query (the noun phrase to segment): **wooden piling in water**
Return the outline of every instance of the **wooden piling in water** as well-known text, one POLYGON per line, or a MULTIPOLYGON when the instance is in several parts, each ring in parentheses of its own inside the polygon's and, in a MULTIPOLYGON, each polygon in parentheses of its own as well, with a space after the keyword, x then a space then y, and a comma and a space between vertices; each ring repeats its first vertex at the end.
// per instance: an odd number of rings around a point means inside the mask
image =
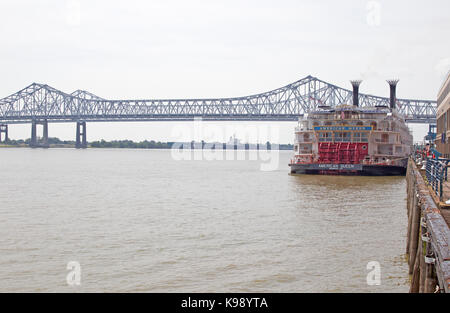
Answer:
MULTIPOLYGON (((425 268, 425 277, 426 275, 425 282, 424 293, 434 293, 436 288, 437 282, 436 275, 434 267, 434 265, 430 263, 426 263, 425 268)), ((426 250, 425 255, 427 256, 431 256, 432 254, 432 248, 430 242, 426 242, 426 250)))
POLYGON ((419 266, 420 262, 419 254, 417 253, 414 259, 414 262, 412 262, 413 266, 411 282, 410 289, 409 293, 418 293, 420 288, 420 270, 419 266))
POLYGON ((413 202, 413 197, 416 197, 413 193, 414 189, 414 180, 411 179, 411 171, 412 171, 411 167, 408 167, 407 172, 407 211, 408 221, 406 247, 406 254, 409 254, 409 252, 411 229, 412 217, 411 219, 412 214, 411 214, 413 202))
POLYGON ((423 293, 425 288, 426 270, 426 266, 424 258, 423 247, 423 242, 421 238, 419 241, 419 246, 418 253, 420 262, 419 267, 420 273, 419 288, 419 292, 422 293, 423 293))
POLYGON ((420 219, 421 213, 418 197, 414 194, 411 215, 411 229, 409 241, 410 241, 409 250, 409 273, 412 274, 414 268, 418 246, 419 234, 420 219))

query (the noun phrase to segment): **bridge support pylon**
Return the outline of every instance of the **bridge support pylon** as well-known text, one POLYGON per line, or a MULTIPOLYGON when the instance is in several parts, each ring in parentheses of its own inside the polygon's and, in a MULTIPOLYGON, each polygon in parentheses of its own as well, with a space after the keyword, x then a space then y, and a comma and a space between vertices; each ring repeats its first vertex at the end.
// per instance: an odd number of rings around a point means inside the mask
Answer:
POLYGON ((45 148, 49 148, 48 137, 48 123, 47 119, 40 120, 36 119, 32 120, 31 138, 30 147, 33 148, 39 148, 37 147, 45 148), (37 132, 37 125, 42 125, 43 127, 43 135, 41 140, 38 139, 37 132))
POLYGON ((84 121, 77 121, 76 130, 76 143, 75 148, 79 149, 83 149, 87 148, 86 126, 86 122, 84 121))
POLYGON ((6 143, 8 140, 8 125, 6 124, 0 124, 0 143, 3 142, 6 143), (2 133, 6 134, 4 136, 4 140, 2 141, 2 133))

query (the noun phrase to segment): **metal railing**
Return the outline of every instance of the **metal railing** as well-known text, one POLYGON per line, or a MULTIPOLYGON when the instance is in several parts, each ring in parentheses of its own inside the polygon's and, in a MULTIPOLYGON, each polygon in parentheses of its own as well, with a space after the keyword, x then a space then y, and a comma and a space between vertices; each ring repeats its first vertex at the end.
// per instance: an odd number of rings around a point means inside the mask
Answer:
POLYGON ((444 180, 447 181, 448 181, 448 166, 450 162, 450 159, 444 158, 438 158, 439 161, 445 164, 444 175, 444 180))
POLYGON ((441 202, 443 198, 443 187, 444 181, 448 181, 448 173, 447 169, 450 159, 437 159, 427 158, 425 162, 426 162, 426 177, 428 182, 438 197, 441 202))

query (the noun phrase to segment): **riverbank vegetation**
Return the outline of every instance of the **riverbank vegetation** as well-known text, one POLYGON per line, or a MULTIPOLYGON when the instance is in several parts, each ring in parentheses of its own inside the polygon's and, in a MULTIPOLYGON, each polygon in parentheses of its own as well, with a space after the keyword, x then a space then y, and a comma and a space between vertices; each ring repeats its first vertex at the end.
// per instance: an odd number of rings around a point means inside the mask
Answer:
MULTIPOLYGON (((239 144, 237 145, 214 142, 216 143, 196 142, 192 141, 192 142, 181 143, 177 142, 162 142, 143 140, 145 141, 135 142, 131 140, 117 140, 109 141, 102 140, 98 141, 93 141, 88 143, 88 147, 93 148, 116 148, 139 149, 170 149, 173 147, 177 148, 192 149, 243 149, 247 150, 260 149, 269 149, 290 150, 294 149, 292 144, 283 144, 275 145, 269 142, 265 144, 239 144)), ((49 137, 48 142, 50 148, 59 148, 57 147, 68 148, 75 147, 75 141, 67 140, 61 140, 55 137, 49 137)), ((30 139, 24 140, 20 139, 18 140, 10 140, 6 143, 1 143, 0 147, 28 147, 30 143, 30 139)))

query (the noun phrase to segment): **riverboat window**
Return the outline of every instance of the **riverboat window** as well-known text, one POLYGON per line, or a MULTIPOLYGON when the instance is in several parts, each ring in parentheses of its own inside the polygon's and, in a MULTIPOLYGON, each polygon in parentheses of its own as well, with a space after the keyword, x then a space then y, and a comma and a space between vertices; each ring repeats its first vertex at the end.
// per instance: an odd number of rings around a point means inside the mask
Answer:
POLYGON ((391 130, 393 131, 397 131, 398 127, 397 129, 397 125, 394 121, 392 122, 391 123, 391 130))
POLYGON ((304 133, 303 136, 303 141, 306 142, 310 141, 310 138, 309 133, 304 133))
POLYGON ((308 121, 305 121, 301 123, 301 129, 304 130, 308 129, 308 121))
POLYGON ((319 135, 319 142, 331 142, 332 140, 332 133, 330 132, 320 132, 319 135))
POLYGON ((349 142, 351 138, 350 136, 350 132, 336 132, 334 138, 335 136, 335 142, 349 142))
POLYGON ((353 134, 353 140, 351 141, 356 142, 360 142, 361 140, 361 133, 355 132, 353 134))
POLYGON ((378 154, 385 155, 393 155, 393 149, 392 145, 381 144, 379 145, 378 146, 378 154))
POLYGON ((381 121, 379 124, 379 128, 382 130, 389 131, 389 122, 387 121, 381 121))
POLYGON ((299 147, 299 153, 302 154, 308 154, 312 152, 312 144, 300 144, 299 147))
POLYGON ((363 132, 362 134, 361 132, 361 142, 368 142, 368 134, 367 132, 363 132))

